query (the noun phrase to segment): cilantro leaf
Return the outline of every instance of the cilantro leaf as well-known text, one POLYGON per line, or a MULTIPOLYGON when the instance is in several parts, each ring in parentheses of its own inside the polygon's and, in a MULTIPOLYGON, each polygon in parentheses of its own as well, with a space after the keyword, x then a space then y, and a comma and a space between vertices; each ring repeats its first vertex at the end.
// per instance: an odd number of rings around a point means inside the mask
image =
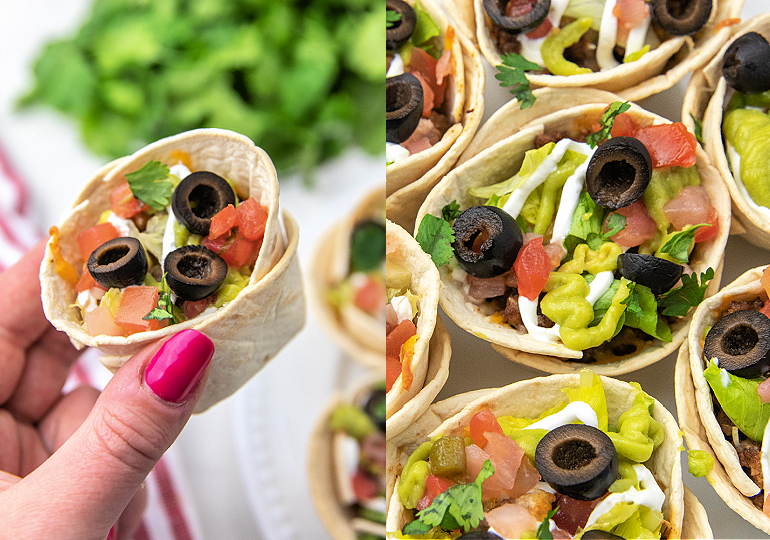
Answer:
POLYGON ((135 197, 149 206, 157 210, 161 210, 169 205, 174 189, 174 185, 169 179, 169 168, 158 161, 149 161, 138 170, 125 175, 132 192, 135 197))
POLYGON ((586 240, 586 242, 591 250, 596 251, 600 248, 602 244, 626 227, 626 217, 617 213, 611 213, 606 224, 609 230, 600 234, 593 232, 588 233, 586 240))
POLYGON ((605 140, 611 138, 611 130, 614 123, 615 117, 624 112, 630 109, 630 105, 628 102, 613 102, 602 115, 599 121, 601 128, 599 131, 591 134, 587 137, 587 142, 593 149, 605 140))
POLYGON ((530 88, 530 83, 526 76, 525 72, 531 70, 539 70, 540 66, 527 60, 523 56, 513 53, 502 55, 502 64, 497 67, 498 72, 494 77, 499 80, 502 87, 511 87, 510 92, 521 104, 520 109, 524 109, 532 106, 536 99, 530 88))
POLYGON ((550 530, 550 521, 555 515, 558 511, 559 507, 557 507, 548 512, 546 516, 540 524, 537 530, 537 540, 553 540, 553 536, 550 530))
POLYGON ((397 23, 401 21, 401 13, 394 10, 388 9, 386 12, 386 28, 393 28, 397 23))
POLYGON ((699 224, 687 228, 680 232, 675 234, 660 248, 660 252, 669 254, 674 259, 681 264, 685 264, 689 262, 689 249, 693 242, 695 234, 698 228, 709 225, 707 224, 699 224))
POLYGON ((694 124, 694 134, 697 140, 701 145, 705 145, 703 137, 703 125, 702 120, 697 118, 691 113, 690 114, 691 118, 694 124))
POLYGON ((170 324, 177 324, 184 319, 184 315, 181 309, 174 304, 171 297, 171 291, 166 278, 165 273, 161 281, 161 287, 159 292, 158 307, 151 310, 148 314, 143 317, 143 320, 156 320, 160 321, 168 319, 170 324))
POLYGON ((352 234, 350 247, 351 271, 369 272, 380 267, 385 257, 386 241, 386 234, 385 229, 382 224, 372 221, 368 221, 357 226, 352 234))
POLYGON ((455 238, 454 232, 450 224, 444 219, 428 214, 422 218, 415 238, 422 248, 424 252, 430 255, 436 267, 440 267, 448 263, 454 255, 452 244, 455 238))
POLYGON ((685 316, 690 308, 698 305, 703 300, 708 283, 715 275, 713 268, 708 268, 708 270, 700 275, 700 284, 696 274, 682 274, 682 286, 665 293, 658 298, 658 308, 663 315, 672 316, 685 316))
POLYGON ((462 528, 467 532, 476 527, 483 518, 482 491, 482 482, 494 474, 494 468, 488 459, 484 464, 475 481, 471 484, 456 484, 434 498, 431 505, 416 514, 418 518, 424 524, 448 530, 462 528))
POLYGON ((445 221, 450 222, 458 218, 461 213, 459 209, 459 204, 454 200, 442 208, 442 216, 445 221))

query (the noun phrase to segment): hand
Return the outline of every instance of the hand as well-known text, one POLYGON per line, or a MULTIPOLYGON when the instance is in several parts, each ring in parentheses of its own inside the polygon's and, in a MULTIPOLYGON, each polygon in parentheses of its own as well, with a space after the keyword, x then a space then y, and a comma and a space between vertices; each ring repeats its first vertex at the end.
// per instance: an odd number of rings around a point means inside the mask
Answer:
POLYGON ((145 502, 144 491, 138 489, 151 469, 176 438, 191 415, 203 389, 214 348, 210 340, 197 330, 182 330, 162 344, 150 345, 127 361, 102 392, 83 386, 63 396, 61 390, 70 369, 78 354, 64 333, 56 331, 43 315, 38 274, 46 243, 42 242, 14 266, 0 276, 0 522, 0 540, 11 539, 103 540, 109 533, 111 538, 129 539, 138 526, 145 502))

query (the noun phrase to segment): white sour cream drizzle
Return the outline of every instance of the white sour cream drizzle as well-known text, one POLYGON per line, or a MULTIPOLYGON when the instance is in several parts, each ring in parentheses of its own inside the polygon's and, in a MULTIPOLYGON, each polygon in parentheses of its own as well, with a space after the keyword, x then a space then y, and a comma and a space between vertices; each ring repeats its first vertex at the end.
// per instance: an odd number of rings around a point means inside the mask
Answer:
POLYGON ((578 151, 587 156, 585 161, 579 165, 572 175, 567 179, 563 187, 559 207, 556 214, 551 241, 562 243, 566 237, 571 226, 573 215, 578 204, 580 195, 582 191, 585 181, 585 174, 591 158, 595 150, 586 144, 580 143, 575 143, 584 145, 578 151))
POLYGON ((658 485, 651 472, 643 464, 634 464, 633 468, 636 474, 642 489, 638 490, 633 486, 626 491, 621 493, 612 493, 608 496, 598 505, 594 509, 590 515, 586 524, 585 528, 589 527, 593 524, 602 516, 611 510, 617 504, 628 502, 649 508, 653 510, 661 511, 665 500, 665 495, 658 485))
MULTIPOLYGON (((167 207, 168 215, 167 223, 164 232, 162 243, 162 259, 160 262, 164 272, 166 271, 164 266, 167 255, 177 247, 175 238, 174 225, 177 221, 171 206, 167 207)), ((177 176, 180 180, 192 173, 184 164, 175 164, 170 169, 170 174, 177 176)))
POLYGON ((751 197, 742 181, 740 171, 741 157, 734 147, 734 146, 726 142, 727 155, 732 173, 738 187, 748 204, 757 211, 764 215, 768 219, 770 219, 770 208, 758 205, 751 197))
POLYGON ((414 316, 411 304, 408 297, 405 295, 403 296, 398 296, 393 298, 390 303, 394 310, 398 318, 398 324, 405 320, 412 320, 414 316))
MULTIPOLYGON (((544 62, 540 50, 546 36, 539 38, 529 38, 524 34, 520 34, 518 38, 521 45, 521 55, 528 60, 544 67, 544 62)), ((552 0, 548 18, 555 29, 559 27, 562 17, 570 0, 552 0)))
MULTIPOLYGON (((618 19, 612 12, 618 2, 615 0, 608 0, 605 4, 598 37, 596 53, 596 59, 601 71, 614 68, 620 65, 613 53, 617 41, 618 27, 618 19)), ((648 10, 648 16, 636 26, 630 30, 625 48, 624 58, 644 47, 651 21, 651 15, 648 10)))
POLYGON ((402 58, 399 54, 395 54, 387 71, 386 77, 393 77, 404 73, 404 63, 402 58))
POLYGON ((592 407, 583 401, 575 401, 568 404, 565 408, 558 412, 548 416, 522 429, 524 430, 539 429, 543 429, 550 431, 559 427, 579 421, 586 425, 598 428, 598 418, 596 413, 592 407))

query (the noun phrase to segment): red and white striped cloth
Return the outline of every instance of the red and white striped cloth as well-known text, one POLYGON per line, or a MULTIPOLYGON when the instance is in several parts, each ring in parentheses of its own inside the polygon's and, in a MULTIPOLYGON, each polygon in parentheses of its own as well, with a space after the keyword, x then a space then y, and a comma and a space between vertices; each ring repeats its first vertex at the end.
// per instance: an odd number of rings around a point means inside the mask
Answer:
MULTIPOLYGON (((177 450, 173 446, 158 463, 144 484, 148 492, 148 506, 141 526, 133 540, 200 540, 202 536, 184 479, 176 454, 177 450)), ((27 187, 10 163, 6 154, 0 145, 0 272, 13 264, 42 238, 43 234, 31 215, 27 187)), ((65 392, 85 383, 102 390, 111 377, 110 372, 100 364, 98 351, 90 349, 83 353, 75 365, 64 388, 65 392)))

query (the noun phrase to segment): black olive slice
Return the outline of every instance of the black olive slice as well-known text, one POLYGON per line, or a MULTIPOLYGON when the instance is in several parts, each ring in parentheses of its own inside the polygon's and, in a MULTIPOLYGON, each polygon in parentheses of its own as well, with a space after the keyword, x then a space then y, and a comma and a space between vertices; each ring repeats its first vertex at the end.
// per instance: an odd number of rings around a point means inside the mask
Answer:
POLYGON ((393 51, 397 49, 409 39, 414 31, 416 24, 416 14, 413 8, 403 0, 386 0, 386 10, 394 12, 398 14, 398 20, 388 24, 386 28, 386 46, 387 50, 393 51))
POLYGON ((177 220, 188 228, 192 233, 206 236, 209 232, 211 218, 228 205, 235 205, 235 194, 229 183, 223 178, 213 172, 205 171, 196 171, 187 176, 178 184, 173 193, 172 200, 172 208, 177 220))
POLYGON ((197 301, 205 298, 217 290, 226 277, 228 268, 226 262, 216 253, 200 245, 189 245, 178 248, 167 255, 164 264, 167 282, 172 291, 180 298, 184 300, 197 301))
POLYGON ((616 535, 609 532, 598 529, 592 529, 585 532, 581 535, 581 540, 625 540, 621 537, 616 535))
POLYGON ((618 457, 612 440, 598 428, 581 424, 568 424, 556 428, 545 435, 538 444, 535 453, 536 467, 544 480, 560 493, 579 500, 593 500, 605 494, 610 485, 618 478, 618 457))
POLYGON ((611 138, 600 145, 596 150, 590 160, 586 173, 586 187, 591 198, 599 205, 615 210, 630 205, 641 197, 650 181, 652 169, 651 156, 645 146, 637 138, 621 136, 611 138))
POLYGON ((372 391, 363 408, 363 409, 370 418, 378 427, 380 431, 385 432, 386 426, 386 393, 384 389, 380 388, 372 391))
POLYGON ((727 49, 723 57, 722 73, 728 85, 741 92, 748 93, 758 93, 770 90, 770 45, 763 36, 755 32, 748 32, 735 39, 727 49))
POLYGON ((701 29, 709 19, 712 9, 712 0, 652 0, 652 17, 664 31, 671 35, 677 36, 690 35, 701 29))
POLYGON ((87 262, 87 269, 98 284, 106 288, 122 288, 132 285, 141 285, 148 270, 148 262, 146 252, 138 239, 131 237, 120 237, 107 241, 92 252, 87 262))
POLYGON ((719 367, 737 376, 745 378, 766 377, 770 369, 770 319, 762 313, 752 310, 741 310, 725 315, 709 330, 704 343, 704 354, 707 361, 717 357, 719 367))
POLYGON ((400 144, 407 140, 416 129, 422 116, 424 104, 424 98, 422 86, 418 79, 409 72, 386 78, 386 140, 391 143, 400 144))
POLYGON ((620 274, 627 279, 648 287, 656 295, 669 291, 681 278, 685 267, 671 261, 650 255, 627 252, 618 256, 617 263, 620 274))
POLYGON ((467 533, 466 533, 457 538, 457 540, 504 540, 501 536, 489 531, 472 531, 467 533))
POLYGON ((475 277, 486 278, 497 276, 511 269, 523 244, 522 231, 512 216, 501 209, 493 206, 475 206, 467 209, 457 218, 453 226, 455 240, 452 245, 455 255, 463 269, 475 277))
POLYGON ((522 15, 513 17, 506 15, 506 10, 509 0, 484 0, 483 4, 486 12, 493 23, 497 26, 513 33, 526 33, 536 29, 541 25, 549 13, 551 5, 551 0, 535 0, 531 10, 522 15))

